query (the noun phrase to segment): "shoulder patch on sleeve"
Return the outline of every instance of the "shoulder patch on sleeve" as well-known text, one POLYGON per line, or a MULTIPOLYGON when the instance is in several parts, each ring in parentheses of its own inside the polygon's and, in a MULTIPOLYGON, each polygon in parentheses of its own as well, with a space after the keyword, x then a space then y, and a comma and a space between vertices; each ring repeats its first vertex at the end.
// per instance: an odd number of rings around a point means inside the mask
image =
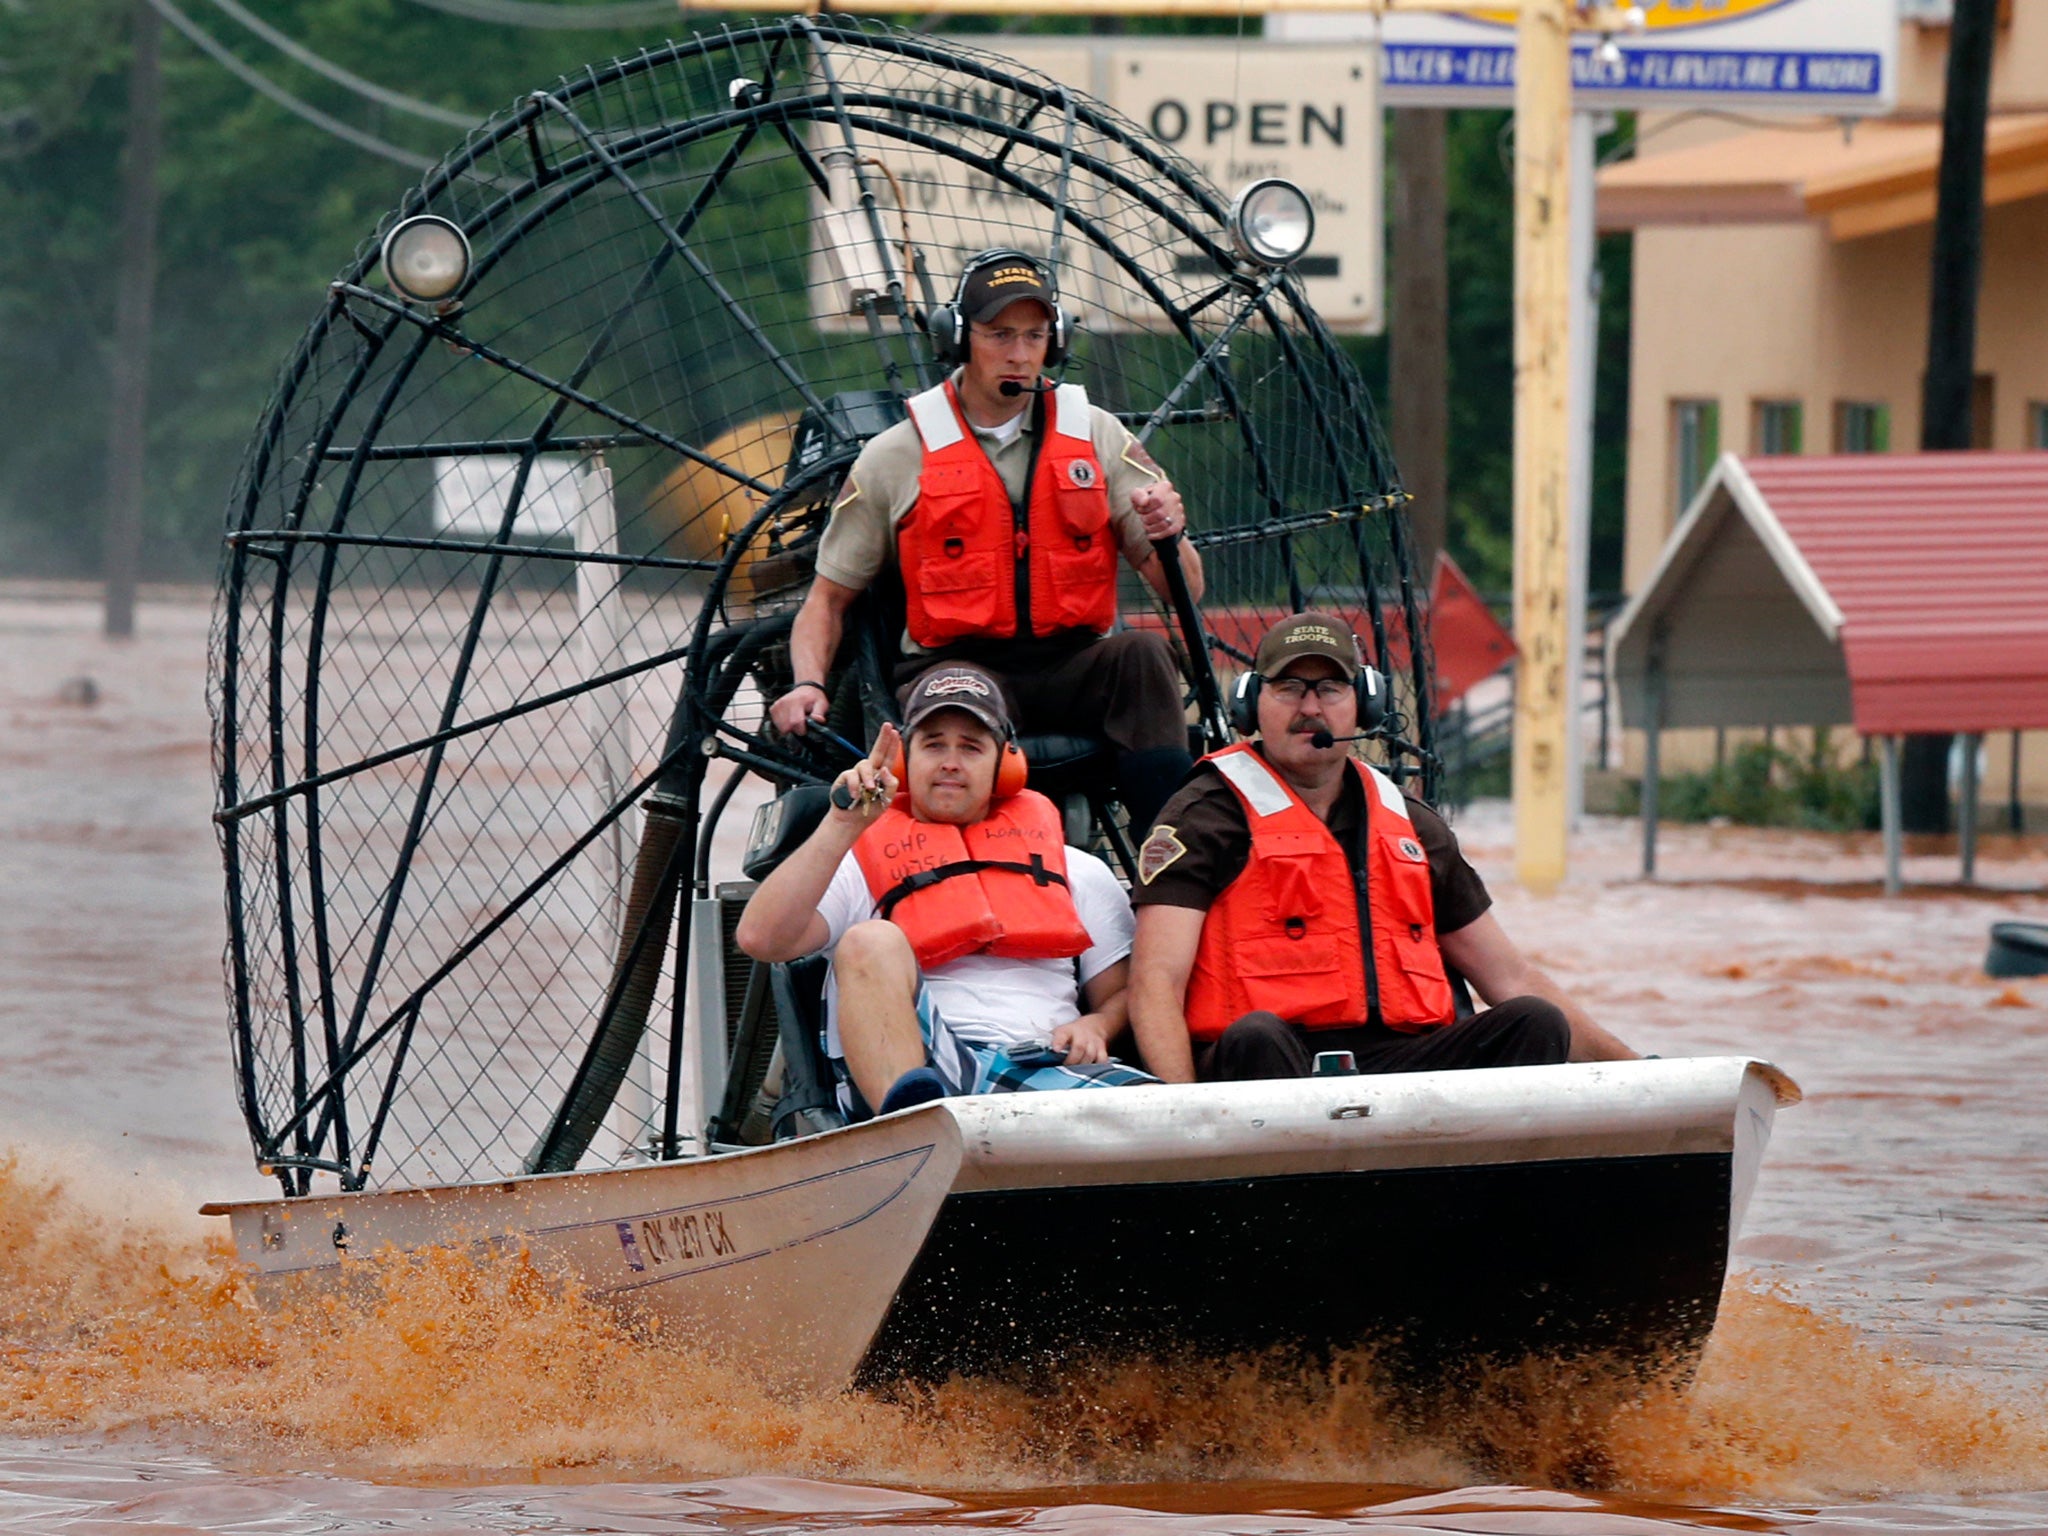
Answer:
POLYGON ((1141 443, 1133 436, 1128 435, 1121 457, 1126 464, 1155 480, 1165 480, 1164 472, 1141 443))
POLYGON ((846 480, 842 493, 832 506, 831 511, 835 514, 851 502, 860 497, 862 490, 850 472, 846 480))
POLYGON ((1183 856, 1187 850, 1178 838, 1174 827, 1163 823, 1154 828, 1139 851, 1138 872, 1141 884, 1149 885, 1161 873, 1183 856))

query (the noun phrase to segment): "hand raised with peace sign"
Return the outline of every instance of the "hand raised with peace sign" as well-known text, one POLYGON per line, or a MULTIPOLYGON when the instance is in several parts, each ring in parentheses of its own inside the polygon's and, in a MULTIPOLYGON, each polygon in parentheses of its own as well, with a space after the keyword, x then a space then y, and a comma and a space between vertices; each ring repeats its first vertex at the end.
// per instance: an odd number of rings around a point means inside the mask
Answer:
POLYGON ((902 753, 902 738, 894 723, 884 723, 868 756, 840 774, 834 782, 829 796, 835 817, 863 824, 873 820, 891 803, 900 786, 890 766, 902 753))

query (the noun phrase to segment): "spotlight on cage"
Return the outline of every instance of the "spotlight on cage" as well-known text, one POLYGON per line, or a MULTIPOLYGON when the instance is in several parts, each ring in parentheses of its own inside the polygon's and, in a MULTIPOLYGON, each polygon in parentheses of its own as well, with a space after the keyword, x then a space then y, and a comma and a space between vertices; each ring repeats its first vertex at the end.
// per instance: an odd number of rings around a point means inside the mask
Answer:
POLYGON ((1287 267, 1305 253, 1314 235, 1315 219, 1310 199, 1302 189, 1285 179, 1265 178, 1249 184, 1237 194, 1229 213, 1229 226, 1238 250, 1253 260, 1268 267, 1287 267))
POLYGON ((452 299, 466 283, 471 267, 471 249, 465 233, 454 223, 437 215, 421 214, 402 220, 388 232, 381 247, 381 262, 387 285, 404 297, 417 303, 434 304, 452 299))

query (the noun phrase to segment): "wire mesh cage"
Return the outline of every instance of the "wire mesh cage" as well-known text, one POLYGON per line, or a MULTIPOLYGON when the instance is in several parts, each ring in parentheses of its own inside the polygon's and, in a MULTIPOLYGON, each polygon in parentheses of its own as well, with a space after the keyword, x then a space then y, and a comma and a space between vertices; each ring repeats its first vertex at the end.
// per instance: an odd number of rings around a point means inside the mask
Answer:
POLYGON ((529 96, 472 134, 356 254, 291 359, 255 433, 230 506, 212 669, 237 1084, 259 1160, 297 1194, 329 1174, 346 1188, 459 1181, 678 1152, 687 963, 677 891, 720 874, 708 829, 744 775, 769 786, 824 779, 844 764, 769 727, 765 705, 789 684, 787 634, 834 491, 863 440, 942 374, 922 324, 975 251, 1011 246, 1049 261, 1078 330, 1065 373, 1136 432, 1183 493, 1209 576, 1205 610, 1191 627, 1126 572, 1122 622, 1157 626, 1180 646, 1193 712, 1220 746, 1215 690, 1277 616, 1312 605, 1342 613, 1396 684, 1395 764, 1428 776, 1427 654, 1398 509, 1403 497, 1358 376, 1284 268, 1259 266, 1232 245, 1225 197, 1128 121, 1057 81, 959 43, 823 16, 718 32, 596 67, 529 96), (458 292, 424 303, 379 280, 379 241, 399 222, 425 213, 460 228, 472 254, 458 292), (608 1060, 604 1026, 629 1001, 645 1021, 626 1060, 608 1060), (578 1101, 586 1133, 566 1151, 549 1140, 578 1101))

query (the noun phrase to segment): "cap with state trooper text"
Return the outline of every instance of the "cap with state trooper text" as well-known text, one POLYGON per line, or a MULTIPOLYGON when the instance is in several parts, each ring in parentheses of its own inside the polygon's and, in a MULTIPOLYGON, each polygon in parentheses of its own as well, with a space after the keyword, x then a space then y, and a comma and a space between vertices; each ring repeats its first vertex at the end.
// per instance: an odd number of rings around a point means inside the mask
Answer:
POLYGON ((991 262, 972 272, 963 289, 959 311, 971 322, 986 324, 1011 304, 1020 300, 1034 300, 1044 304, 1050 314, 1055 305, 1055 294, 1045 269, 1033 261, 1020 256, 991 262))
POLYGON ((1360 665, 1357 640, 1342 621, 1327 613, 1305 612, 1283 620, 1267 633, 1257 649, 1253 670, 1262 677, 1275 678, 1294 662, 1313 657, 1327 659, 1336 664, 1347 680, 1356 678, 1360 665))

